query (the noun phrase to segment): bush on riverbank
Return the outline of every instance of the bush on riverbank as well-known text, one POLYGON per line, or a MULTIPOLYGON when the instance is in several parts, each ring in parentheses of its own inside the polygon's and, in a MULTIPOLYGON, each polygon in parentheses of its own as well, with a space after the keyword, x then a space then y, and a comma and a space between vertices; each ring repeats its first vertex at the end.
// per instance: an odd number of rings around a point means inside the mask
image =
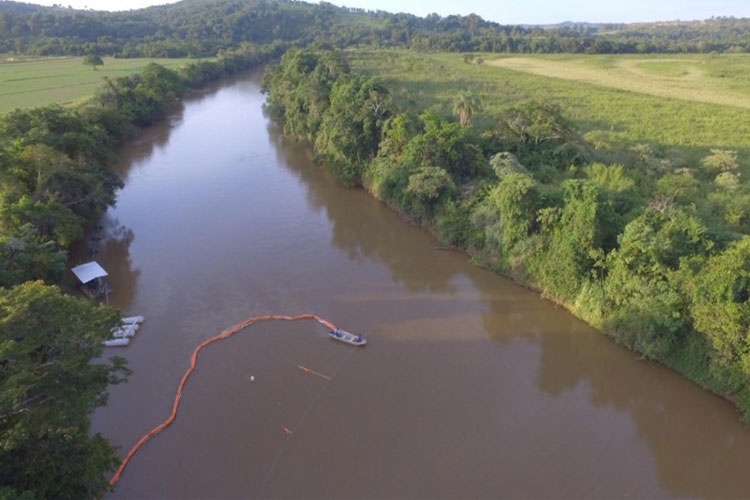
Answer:
POLYGON ((228 75, 262 64, 279 55, 283 46, 247 47, 225 54, 216 61, 192 63, 176 71, 151 63, 138 75, 106 80, 98 96, 75 108, 53 106, 15 111, 0 118, 0 331, 0 498, 97 498, 107 490, 105 474, 118 464, 114 448, 100 435, 88 435, 89 413, 106 403, 106 387, 126 374, 122 361, 114 358, 108 363, 89 363, 102 354, 102 343, 120 317, 115 311, 63 293, 59 288, 67 269, 67 248, 83 236, 84 226, 113 204, 122 181, 108 169, 118 147, 137 128, 157 121, 187 91, 228 75))
POLYGON ((716 150, 695 166, 686 158, 642 145, 619 151, 601 150, 581 139, 559 109, 540 102, 524 103, 483 121, 495 124, 478 130, 426 112, 416 116, 397 109, 383 86, 352 71, 337 53, 293 49, 284 55, 279 66, 269 68, 264 78, 269 110, 284 120, 285 134, 310 143, 318 155, 343 181, 362 185, 398 211, 420 222, 444 241, 469 251, 479 263, 541 289, 546 296, 567 306, 574 313, 645 356, 667 363, 706 387, 735 401, 746 419, 750 418, 750 309, 750 241, 748 230, 747 191, 733 152, 716 150), (625 165, 609 164, 617 156, 625 165))

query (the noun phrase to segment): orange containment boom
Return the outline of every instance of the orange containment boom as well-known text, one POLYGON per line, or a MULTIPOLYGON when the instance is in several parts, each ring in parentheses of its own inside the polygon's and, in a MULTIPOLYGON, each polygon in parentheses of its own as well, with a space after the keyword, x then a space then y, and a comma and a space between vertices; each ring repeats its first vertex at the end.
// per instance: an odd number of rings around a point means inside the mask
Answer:
POLYGON ((336 330, 336 326, 330 322, 316 315, 310 314, 304 314, 295 316, 279 315, 266 315, 253 317, 224 331, 220 334, 206 340, 196 347, 191 356, 190 361, 190 366, 183 376, 177 390, 174 400, 172 411, 169 417, 163 422, 146 433, 130 450, 125 457, 115 473, 109 481, 110 487, 114 486, 120 478, 124 470, 135 454, 143 445, 157 434, 173 423, 177 414, 183 389, 188 379, 196 367, 198 353, 205 347, 214 342, 225 339, 255 323, 270 320, 286 320, 291 321, 311 319, 316 321, 322 324, 331 330, 336 330))

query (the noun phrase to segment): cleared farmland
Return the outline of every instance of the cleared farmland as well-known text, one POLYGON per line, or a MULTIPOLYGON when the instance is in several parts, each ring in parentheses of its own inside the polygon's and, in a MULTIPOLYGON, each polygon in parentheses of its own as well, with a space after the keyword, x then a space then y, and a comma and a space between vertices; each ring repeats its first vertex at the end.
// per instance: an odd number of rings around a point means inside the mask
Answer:
MULTIPOLYGON (((591 133, 613 145, 648 143, 666 147, 677 147, 690 157, 700 157, 712 148, 727 148, 737 150, 742 158, 750 158, 750 112, 737 102, 750 102, 750 58, 744 55, 641 56, 525 56, 517 59, 579 65, 595 73, 626 72, 617 65, 634 65, 644 80, 663 80, 665 75, 688 72, 693 65, 703 73, 702 81, 710 81, 737 99, 724 105, 677 97, 679 90, 673 87, 666 89, 669 95, 662 96, 635 90, 627 90, 610 85, 542 75, 489 64, 498 54, 476 54, 473 63, 463 62, 464 55, 455 53, 420 53, 396 50, 356 49, 347 53, 353 67, 382 81, 389 87, 396 102, 407 109, 417 111, 427 109, 447 117, 452 116, 452 107, 457 96, 468 90, 481 98, 483 110, 475 117, 475 124, 481 128, 493 128, 503 112, 517 104, 533 100, 559 105, 581 134, 591 133), (680 61, 666 63, 664 59, 680 61), (481 64, 476 63, 479 58, 485 61, 481 64)), ((618 85, 620 78, 611 78, 618 85)))
POLYGON ((165 66, 174 68, 184 64, 186 59, 126 59, 104 58, 104 64, 95 71, 90 67, 83 65, 83 58, 45 58, 19 61, 5 60, 0 63, 0 113, 5 113, 14 109, 51 104, 56 103, 66 105, 93 95, 104 76, 112 78, 128 75, 139 72, 150 62, 155 62, 165 66))
POLYGON ((737 89, 737 79, 750 79, 750 58, 743 56, 723 56, 719 58, 708 56, 647 58, 635 56, 588 56, 584 57, 505 57, 487 61, 489 65, 537 75, 581 82, 651 95, 714 104, 750 108, 750 94, 737 89), (736 68, 740 65, 744 66, 745 73, 735 73, 731 78, 721 71, 720 65, 736 68))

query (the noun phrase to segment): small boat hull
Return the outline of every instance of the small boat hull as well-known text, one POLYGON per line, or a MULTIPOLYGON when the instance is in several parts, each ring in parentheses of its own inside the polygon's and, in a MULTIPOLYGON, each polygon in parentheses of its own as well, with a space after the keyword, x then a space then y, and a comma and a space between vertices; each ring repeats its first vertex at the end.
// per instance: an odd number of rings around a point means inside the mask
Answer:
POLYGON ((114 339, 104 340, 104 346, 109 347, 122 347, 127 346, 130 342, 130 338, 118 338, 114 339))
POLYGON ((351 345, 360 346, 364 346, 367 342, 365 338, 360 335, 356 335, 341 329, 329 330, 329 336, 335 340, 346 343, 351 345))
POLYGON ((115 327, 112 331, 112 335, 114 338, 133 337, 138 329, 139 327, 138 323, 132 323, 126 325, 115 327))

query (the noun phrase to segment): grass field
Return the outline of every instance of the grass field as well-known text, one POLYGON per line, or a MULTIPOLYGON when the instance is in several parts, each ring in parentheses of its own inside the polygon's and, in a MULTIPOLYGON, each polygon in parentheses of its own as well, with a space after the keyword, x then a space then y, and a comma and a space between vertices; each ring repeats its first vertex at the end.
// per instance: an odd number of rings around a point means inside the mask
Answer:
POLYGON ((651 95, 715 104, 750 108, 750 93, 747 85, 750 81, 750 58, 743 55, 721 56, 698 56, 680 57, 667 56, 651 57, 615 56, 541 57, 505 57, 489 60, 488 65, 544 76, 570 80, 651 95), (740 69, 740 72, 721 71, 724 68, 740 69), (743 82, 744 89, 738 88, 743 82))
POLYGON ((667 147, 678 147, 689 154, 701 155, 715 147, 736 149, 745 161, 750 159, 750 94, 750 57, 729 55, 664 56, 652 57, 630 56, 532 56, 501 58, 496 54, 477 54, 486 60, 482 65, 464 63, 462 53, 417 53, 408 51, 360 49, 349 51, 349 58, 353 67, 380 79, 390 88, 397 103, 416 110, 427 108, 444 115, 450 115, 453 101, 459 93, 468 89, 481 98, 485 111, 475 120, 479 126, 492 126, 501 112, 520 102, 536 99, 560 105, 567 117, 573 120, 582 134, 595 131, 599 136, 613 144, 655 143, 667 147))
POLYGON ((0 61, 0 113, 5 113, 16 108, 24 108, 55 103, 70 104, 94 94, 103 76, 118 77, 140 72, 149 62, 156 62, 165 66, 174 68, 185 64, 185 59, 124 59, 104 58, 104 64, 95 71, 90 67, 83 65, 82 58, 45 58, 14 62, 0 61))

